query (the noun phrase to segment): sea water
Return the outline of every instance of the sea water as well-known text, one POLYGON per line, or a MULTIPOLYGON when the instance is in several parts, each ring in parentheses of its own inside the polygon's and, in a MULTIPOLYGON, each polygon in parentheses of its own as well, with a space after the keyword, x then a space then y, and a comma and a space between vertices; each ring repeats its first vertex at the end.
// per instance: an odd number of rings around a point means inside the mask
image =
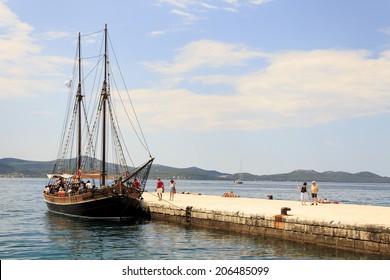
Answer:
MULTIPOLYGON (((139 223, 100 221, 69 217, 49 212, 43 200, 42 191, 47 179, 11 178, 0 178, 1 203, 0 207, 0 259, 23 260, 189 260, 258 260, 312 260, 381 259, 380 256, 357 253, 278 239, 194 228, 189 225, 182 225, 155 221, 139 223)), ((274 199, 299 200, 300 194, 296 187, 300 183, 294 182, 249 182, 239 185, 226 181, 195 181, 177 180, 176 190, 211 195, 221 195, 228 190, 243 197, 265 198, 269 195, 273 195, 274 199)), ((344 203, 390 206, 390 186, 383 184, 364 184, 320 183, 320 197, 344 203)), ((145 191, 153 192, 155 185, 155 180, 149 180, 145 191)))

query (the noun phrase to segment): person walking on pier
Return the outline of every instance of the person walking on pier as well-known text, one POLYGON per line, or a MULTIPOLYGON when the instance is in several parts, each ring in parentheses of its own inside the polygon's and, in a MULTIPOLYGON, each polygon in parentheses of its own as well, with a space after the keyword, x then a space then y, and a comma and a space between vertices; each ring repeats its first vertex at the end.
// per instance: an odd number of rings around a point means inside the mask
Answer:
POLYGON ((164 184, 160 177, 158 177, 157 186, 156 184, 156 189, 155 189, 158 195, 159 201, 163 200, 162 199, 162 194, 164 191, 164 184))
POLYGON ((312 201, 311 205, 314 205, 314 201, 317 206, 317 200, 318 192, 319 188, 316 182, 314 180, 311 185, 312 201))
MULTIPOLYGON (((304 182, 303 185, 297 187, 299 190, 300 188, 301 196, 301 201, 302 205, 306 205, 306 201, 307 189, 307 182, 304 182)), ((310 199, 309 197, 309 201, 310 203, 310 199)))

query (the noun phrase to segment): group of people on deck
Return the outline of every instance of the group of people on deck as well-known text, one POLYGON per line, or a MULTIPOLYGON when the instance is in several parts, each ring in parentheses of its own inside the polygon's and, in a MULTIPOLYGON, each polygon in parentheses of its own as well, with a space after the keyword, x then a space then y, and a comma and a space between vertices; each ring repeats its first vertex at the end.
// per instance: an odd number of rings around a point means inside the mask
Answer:
MULTIPOLYGON (((307 182, 304 182, 301 186, 296 187, 299 189, 300 189, 301 195, 301 201, 302 205, 306 205, 306 195, 308 198, 309 203, 310 201, 310 194, 309 189, 307 185, 307 182)), ((318 185, 314 180, 311 185, 311 205, 318 205, 318 193, 319 189, 318 185)))
MULTIPOLYGON (((83 194, 89 192, 93 192, 95 189, 95 185, 89 180, 85 182, 81 180, 81 172, 78 171, 76 176, 72 177, 68 183, 66 178, 59 176, 55 176, 53 183, 49 184, 45 187, 44 193, 48 195, 53 195, 61 197, 83 194)), ((127 183, 127 186, 137 189, 142 188, 140 183, 135 177, 134 180, 127 183)))
POLYGON ((87 182, 81 181, 72 180, 69 184, 64 177, 59 177, 55 179, 53 184, 51 184, 47 185, 44 192, 48 195, 56 195, 60 197, 71 196, 71 195, 82 194, 87 192, 91 192, 95 189, 95 185, 94 185, 88 180, 87 182))

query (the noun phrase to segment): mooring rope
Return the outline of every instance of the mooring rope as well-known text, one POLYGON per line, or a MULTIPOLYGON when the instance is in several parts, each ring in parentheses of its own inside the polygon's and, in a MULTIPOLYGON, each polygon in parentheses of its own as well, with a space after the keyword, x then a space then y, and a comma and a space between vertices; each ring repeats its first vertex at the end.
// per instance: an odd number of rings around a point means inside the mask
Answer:
MULTIPOLYGON (((186 209, 183 208, 173 203, 172 202, 165 199, 162 199, 162 201, 167 202, 167 203, 172 205, 181 210, 185 211, 186 209)), ((143 192, 147 192, 149 193, 155 197, 158 198, 158 196, 156 194, 146 191, 143 192)))

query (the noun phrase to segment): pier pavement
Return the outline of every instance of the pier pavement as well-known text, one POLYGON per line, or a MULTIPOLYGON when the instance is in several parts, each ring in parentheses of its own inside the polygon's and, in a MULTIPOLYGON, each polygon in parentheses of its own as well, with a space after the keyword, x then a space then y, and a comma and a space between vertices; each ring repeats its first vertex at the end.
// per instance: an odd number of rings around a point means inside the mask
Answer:
POLYGON ((346 224, 375 225, 381 225, 390 228, 390 207, 348 204, 318 203, 318 205, 312 205, 308 202, 303 206, 300 201, 249 198, 237 197, 228 197, 193 194, 183 194, 179 193, 175 194, 174 201, 169 201, 169 193, 163 193, 163 201, 159 201, 155 193, 151 193, 145 192, 143 196, 147 204, 164 205, 186 209, 187 205, 199 208, 220 211, 239 212, 251 214, 263 214, 267 216, 280 215, 282 206, 292 209, 287 212, 288 216, 297 217, 303 219, 307 219, 346 224))
POLYGON ((346 204, 320 203, 313 205, 307 202, 305 206, 299 201, 234 197, 228 197, 194 194, 175 194, 174 201, 169 201, 169 193, 164 193, 162 202, 158 200, 155 192, 145 192, 143 196, 146 205, 150 210, 152 219, 164 220, 184 223, 186 221, 195 225, 215 229, 223 229, 257 235, 273 236, 291 240, 295 240, 351 250, 390 255, 390 207, 346 204), (281 215, 281 210, 285 207, 290 208, 286 215, 281 215))

